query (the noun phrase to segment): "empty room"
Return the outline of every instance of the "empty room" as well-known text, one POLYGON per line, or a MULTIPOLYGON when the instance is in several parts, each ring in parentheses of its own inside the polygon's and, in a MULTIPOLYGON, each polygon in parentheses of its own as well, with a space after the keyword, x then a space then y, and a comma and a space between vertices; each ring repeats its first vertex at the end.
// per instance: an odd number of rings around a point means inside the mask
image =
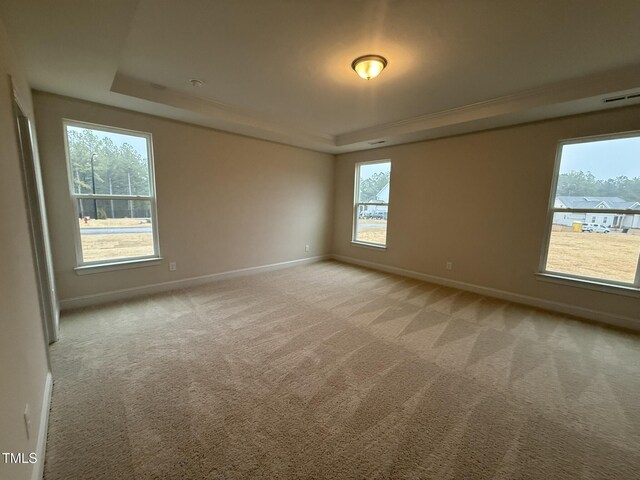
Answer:
POLYGON ((640 7, 638 0, 84 0, 0 0, 0 314, 0 480, 485 479, 637 479, 640 466, 640 7))

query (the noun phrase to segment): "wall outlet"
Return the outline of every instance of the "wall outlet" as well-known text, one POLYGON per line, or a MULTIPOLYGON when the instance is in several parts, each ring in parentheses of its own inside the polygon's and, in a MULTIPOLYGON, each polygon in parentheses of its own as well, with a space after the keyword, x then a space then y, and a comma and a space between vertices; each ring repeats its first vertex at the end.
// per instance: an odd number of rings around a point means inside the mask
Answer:
POLYGON ((447 261, 446 264, 446 269, 448 270, 452 270, 453 268, 453 263, 451 261, 447 261))
POLYGON ((177 269, 177 263, 175 262, 169 262, 169 270, 172 271, 176 271, 177 269))
POLYGON ((310 245, 305 245, 305 252, 309 252, 310 250, 310 245))
POLYGON ((27 438, 28 439, 30 438, 31 430, 31 421, 29 408, 29 404, 25 404, 24 416, 24 420, 27 438))

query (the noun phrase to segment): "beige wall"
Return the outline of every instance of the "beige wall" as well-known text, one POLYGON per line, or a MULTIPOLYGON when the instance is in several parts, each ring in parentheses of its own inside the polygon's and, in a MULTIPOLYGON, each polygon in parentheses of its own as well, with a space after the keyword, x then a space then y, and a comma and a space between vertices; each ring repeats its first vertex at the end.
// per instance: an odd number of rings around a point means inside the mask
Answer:
POLYGON ((547 211, 557 144, 562 139, 640 129, 640 106, 448 138, 337 156, 334 237, 333 249, 336 254, 463 282, 636 319, 640 318, 640 297, 633 298, 545 282, 535 279, 547 226, 547 211), (387 251, 380 251, 350 244, 355 162, 391 158, 392 169, 387 251), (448 260, 454 262, 454 269, 448 272, 444 266, 448 260))
POLYGON ((69 98, 35 92, 34 99, 57 287, 61 299, 66 299, 304 258, 330 253, 332 228, 334 156, 231 134, 69 98), (162 265, 79 276, 72 270, 76 265, 74 245, 74 212, 69 198, 62 128, 64 118, 148 132, 153 135, 161 255, 165 260, 162 265), (168 270, 168 261, 177 261, 178 270, 172 273, 168 270), (307 244, 311 247, 310 253, 304 252, 307 244))
MULTIPOLYGON (((30 90, 10 49, 10 40, 0 22, 0 222, 2 229, 0 236, 0 264, 3 268, 0 284, 0 452, 35 452, 38 433, 41 426, 40 418, 48 366, 45 343, 39 308, 34 263, 31 248, 27 216, 12 108, 12 94, 9 75, 13 77, 24 109, 29 116, 32 112, 30 90), (23 417, 26 403, 31 413, 31 437, 27 439, 23 417)), ((0 457, 0 478, 9 478, 17 480, 31 478, 33 465, 6 465, 0 457)))

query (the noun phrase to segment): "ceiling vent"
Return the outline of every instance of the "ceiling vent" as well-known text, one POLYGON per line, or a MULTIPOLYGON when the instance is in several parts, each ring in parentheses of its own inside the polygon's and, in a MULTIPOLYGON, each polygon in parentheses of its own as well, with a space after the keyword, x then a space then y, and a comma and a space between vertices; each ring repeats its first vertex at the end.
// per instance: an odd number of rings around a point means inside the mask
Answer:
POLYGON ((624 96, 620 96, 605 98, 603 100, 604 103, 610 103, 633 99, 640 98, 640 92, 635 93, 624 96))
POLYGON ((385 140, 380 140, 376 141, 368 142, 369 145, 375 145, 382 144, 386 142, 385 140))

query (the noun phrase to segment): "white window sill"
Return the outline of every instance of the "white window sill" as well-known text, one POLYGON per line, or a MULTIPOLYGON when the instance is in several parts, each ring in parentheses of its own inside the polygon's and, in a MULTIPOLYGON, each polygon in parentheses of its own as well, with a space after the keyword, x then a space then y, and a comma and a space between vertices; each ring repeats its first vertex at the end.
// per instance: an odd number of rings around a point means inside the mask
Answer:
POLYGON ((363 242, 353 240, 352 239, 351 244, 355 246, 367 248, 371 248, 377 250, 385 250, 387 249, 386 245, 382 245, 363 242))
POLYGON ((161 264, 163 259, 162 257, 152 257, 154 258, 135 259, 122 261, 97 264, 84 265, 76 267, 74 269, 77 275, 85 275, 105 272, 125 269, 129 269, 153 266, 161 264))
POLYGON ((605 293, 628 296, 636 298, 640 298, 640 289, 633 286, 620 285, 608 283, 601 281, 570 277, 559 274, 542 272, 536 274, 537 279, 543 281, 575 287, 599 291, 605 293))

